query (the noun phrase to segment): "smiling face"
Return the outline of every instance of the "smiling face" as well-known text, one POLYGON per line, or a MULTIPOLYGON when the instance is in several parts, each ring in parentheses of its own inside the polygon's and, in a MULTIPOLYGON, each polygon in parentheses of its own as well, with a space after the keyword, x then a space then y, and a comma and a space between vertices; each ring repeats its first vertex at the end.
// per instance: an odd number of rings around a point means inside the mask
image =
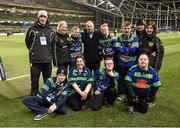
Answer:
POLYGON ((40 16, 39 16, 38 20, 41 25, 44 26, 45 26, 45 25, 47 21, 47 17, 42 15, 40 16))
POLYGON ((140 69, 145 70, 147 70, 149 65, 149 60, 147 55, 145 54, 141 54, 138 60, 138 64, 140 68, 140 69))
POLYGON ((152 25, 148 25, 145 30, 147 34, 150 34, 148 35, 153 34, 154 30, 153 26, 152 25))
POLYGON ((138 31, 143 31, 145 29, 145 25, 143 23, 142 25, 138 25, 137 27, 138 31))
POLYGON ((103 27, 101 30, 102 35, 106 36, 107 34, 108 36, 109 32, 108 27, 103 27))
POLYGON ((85 64, 83 58, 77 58, 76 63, 77 68, 82 69, 83 69, 83 68, 85 64))
POLYGON ((67 33, 67 23, 63 23, 63 24, 59 26, 59 32, 65 34, 67 33))

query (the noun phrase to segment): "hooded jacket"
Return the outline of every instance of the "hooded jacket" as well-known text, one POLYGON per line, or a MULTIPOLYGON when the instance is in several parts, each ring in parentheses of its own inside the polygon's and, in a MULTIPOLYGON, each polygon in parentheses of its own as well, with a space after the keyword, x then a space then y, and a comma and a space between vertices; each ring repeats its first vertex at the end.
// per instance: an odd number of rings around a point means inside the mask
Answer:
POLYGON ((28 30, 26 34, 25 40, 26 46, 29 50, 29 59, 30 63, 51 63, 52 59, 52 44, 53 32, 50 26, 48 20, 45 26, 43 27, 36 21, 28 30), (42 40, 46 42, 43 45, 42 40))

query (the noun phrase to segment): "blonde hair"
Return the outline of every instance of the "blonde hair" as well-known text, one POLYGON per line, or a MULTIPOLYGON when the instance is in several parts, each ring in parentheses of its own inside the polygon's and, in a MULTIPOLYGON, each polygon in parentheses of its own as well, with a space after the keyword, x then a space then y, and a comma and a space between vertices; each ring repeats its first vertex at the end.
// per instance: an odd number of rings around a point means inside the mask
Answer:
POLYGON ((65 24, 67 25, 67 22, 63 20, 59 22, 58 23, 57 28, 57 32, 58 32, 60 27, 65 24))

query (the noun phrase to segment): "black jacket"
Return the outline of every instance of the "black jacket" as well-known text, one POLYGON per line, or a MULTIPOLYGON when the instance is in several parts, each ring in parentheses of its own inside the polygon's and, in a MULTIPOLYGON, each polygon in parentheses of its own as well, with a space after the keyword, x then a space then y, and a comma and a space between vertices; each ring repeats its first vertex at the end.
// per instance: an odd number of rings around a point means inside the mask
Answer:
POLYGON ((158 37, 155 36, 157 35, 146 35, 145 33, 144 37, 143 35, 141 39, 140 37, 139 53, 139 54, 144 53, 148 54, 149 60, 150 58, 149 66, 153 67, 157 72, 160 70, 162 63, 164 55, 164 47, 161 41, 158 37), (156 56, 151 55, 153 54, 151 53, 156 52, 156 56))
POLYGON ((30 63, 51 63, 52 61, 52 44, 53 32, 47 20, 45 27, 40 26, 37 21, 36 21, 28 30, 26 34, 25 40, 26 46, 29 50, 29 59, 30 63), (41 41, 40 40, 41 37, 45 37, 47 44, 42 45, 41 41))
POLYGON ((56 32, 54 37, 53 40, 53 62, 54 66, 59 66, 57 65, 62 64, 69 63, 70 62, 70 58, 69 47, 68 34, 64 35, 60 34, 61 33, 56 32))
POLYGON ((101 59, 99 51, 99 45, 100 33, 96 31, 94 32, 92 38, 90 38, 88 32, 87 34, 86 29, 82 35, 82 42, 84 45, 84 57, 87 63, 96 63, 100 61, 101 59))

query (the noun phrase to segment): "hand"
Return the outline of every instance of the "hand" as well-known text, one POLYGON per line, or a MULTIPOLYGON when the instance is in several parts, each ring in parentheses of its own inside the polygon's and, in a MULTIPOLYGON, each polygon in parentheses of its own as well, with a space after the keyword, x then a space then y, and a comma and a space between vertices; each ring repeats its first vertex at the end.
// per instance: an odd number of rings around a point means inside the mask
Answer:
POLYGON ((95 92, 95 95, 99 95, 100 93, 99 89, 98 91, 97 89, 95 92))
POLYGON ((57 107, 55 104, 55 103, 48 108, 48 113, 51 113, 55 111, 57 107))
POLYGON ((109 35, 111 38, 115 37, 115 34, 111 32, 110 34, 109 32, 109 35))
POLYGON ((130 48, 134 48, 135 47, 133 43, 132 45, 131 43, 130 48))
POLYGON ((83 90, 81 97, 82 95, 81 100, 86 100, 88 93, 84 91, 83 90))
POLYGON ((113 71, 109 71, 111 72, 107 72, 108 75, 112 77, 114 76, 114 75, 113 71))

